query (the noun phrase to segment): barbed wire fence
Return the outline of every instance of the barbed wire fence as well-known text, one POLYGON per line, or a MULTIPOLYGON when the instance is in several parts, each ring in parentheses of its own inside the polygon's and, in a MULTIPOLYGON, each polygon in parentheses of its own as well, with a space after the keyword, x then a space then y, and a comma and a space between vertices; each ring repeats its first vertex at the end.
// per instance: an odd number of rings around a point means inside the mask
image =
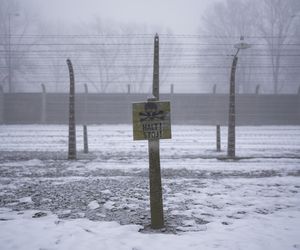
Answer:
MULTIPOLYGON (((14 92, 40 92, 43 83, 48 92, 67 92, 68 86, 68 76, 66 67, 64 63, 66 58, 72 58, 76 77, 76 83, 78 92, 84 92, 84 84, 88 85, 90 93, 127 93, 129 89, 133 93, 149 93, 152 80, 152 60, 153 54, 152 34, 119 34, 114 35, 21 35, 12 35, 9 54, 4 44, 0 44, 0 54, 1 58, 11 57, 11 71, 8 65, 1 64, 0 69, 3 73, 2 82, 3 89, 7 92, 8 86, 5 72, 13 72, 12 81, 14 92)), ((180 35, 160 34, 161 45, 160 50, 160 57, 161 87, 162 93, 169 93, 171 88, 178 93, 211 93, 215 85, 218 93, 228 93, 229 75, 234 49, 234 45, 240 37, 229 37, 182 34, 180 35)), ((272 93, 273 67, 270 58, 274 55, 268 50, 267 45, 264 41, 262 36, 245 36, 247 43, 251 44, 251 49, 241 53, 237 74, 237 91, 241 93, 254 93, 256 88, 259 84, 261 93, 272 93)), ((297 93, 300 82, 300 48, 299 37, 290 36, 288 43, 282 44, 280 52, 281 63, 280 68, 280 93, 297 93)))

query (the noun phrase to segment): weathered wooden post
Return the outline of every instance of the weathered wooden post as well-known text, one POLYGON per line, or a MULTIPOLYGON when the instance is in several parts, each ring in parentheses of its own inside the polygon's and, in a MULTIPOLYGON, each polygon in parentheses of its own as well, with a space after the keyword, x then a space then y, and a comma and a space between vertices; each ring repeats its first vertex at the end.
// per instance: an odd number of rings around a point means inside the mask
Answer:
POLYGON ((4 122, 4 93, 2 85, 0 85, 0 124, 3 124, 4 122))
POLYGON ((237 56, 234 56, 231 69, 230 85, 229 98, 229 109, 228 128, 228 141, 227 154, 228 158, 235 158, 235 124, 236 120, 235 107, 235 75, 238 58, 237 56))
POLYGON ((41 84, 42 90, 42 101, 41 105, 42 103, 41 108, 41 123, 44 124, 46 123, 46 88, 44 84, 41 84))
POLYGON ((69 103, 69 135, 68 154, 68 159, 71 160, 76 160, 76 133, 75 114, 75 80, 73 68, 72 64, 70 59, 67 59, 67 63, 69 71, 70 81, 69 103))
POLYGON ((160 102, 159 99, 159 38, 156 34, 154 42, 154 58, 153 81, 153 90, 152 88, 153 98, 149 98, 147 102, 143 103, 133 103, 133 130, 134 140, 148 140, 149 156, 149 168, 150 190, 150 199, 151 221, 151 228, 156 229, 164 228, 163 204, 161 178, 160 159, 160 148, 159 139, 171 139, 170 112, 170 102, 160 102))
POLYGON ((88 153, 88 140, 87 123, 87 114, 88 110, 87 112, 88 98, 88 88, 87 84, 84 84, 85 91, 84 98, 84 111, 83 120, 84 118, 83 126, 83 130, 84 146, 84 153, 88 153))
MULTIPOLYGON (((149 170, 150 186, 150 195, 151 217, 151 227, 155 229, 163 228, 164 226, 163 204, 162 193, 161 177, 160 158, 160 146, 159 139, 148 139, 149 160, 149 164, 150 172, 149 170)), ((159 101, 159 38, 156 33, 154 40, 154 55, 153 78, 153 88, 152 92, 154 97, 153 100, 147 100, 150 101, 159 101)))

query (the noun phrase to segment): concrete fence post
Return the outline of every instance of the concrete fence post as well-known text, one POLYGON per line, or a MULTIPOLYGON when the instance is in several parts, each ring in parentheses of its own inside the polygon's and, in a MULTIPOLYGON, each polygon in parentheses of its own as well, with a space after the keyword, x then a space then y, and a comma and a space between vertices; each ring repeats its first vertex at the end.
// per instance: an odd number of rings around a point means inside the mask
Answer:
POLYGON ((131 85, 129 83, 127 86, 127 94, 130 94, 131 92, 131 85))
POLYGON ((216 124, 216 151, 219 152, 221 151, 221 146, 220 129, 220 125, 218 123, 220 122, 218 118, 217 107, 218 105, 216 93, 217 86, 215 83, 213 86, 213 104, 214 111, 213 116, 212 120, 213 119, 214 124, 216 124))
POLYGON ((0 124, 4 124, 4 107, 5 109, 4 104, 4 93, 2 85, 0 85, 0 124))
POLYGON ((70 58, 69 60, 68 58, 67 63, 69 71, 70 81, 69 101, 69 134, 68 153, 68 159, 71 160, 76 160, 76 133, 75 114, 75 80, 73 68, 70 58))
POLYGON ((220 152, 221 150, 221 136, 220 125, 216 125, 216 148, 217 152, 220 152))
POLYGON ((235 97, 236 93, 235 88, 235 76, 238 58, 237 56, 234 56, 231 69, 230 81, 229 102, 228 124, 228 137, 227 154, 228 158, 233 159, 235 158, 235 144, 236 140, 235 131, 236 115, 235 104, 235 97))
POLYGON ((84 98, 84 109, 83 120, 84 118, 83 125, 83 131, 84 147, 84 153, 88 153, 88 137, 87 124, 87 120, 88 104, 88 88, 87 84, 84 84, 85 91, 84 98))
POLYGON ((87 126, 85 125, 83 125, 83 131, 84 145, 84 153, 88 153, 88 139, 87 126))
POLYGON ((260 85, 258 85, 260 84, 256 85, 255 92, 256 95, 258 95, 260 90, 260 85))
POLYGON ((174 84, 171 84, 170 87, 170 93, 173 94, 174 94, 174 84))
POLYGON ((46 88, 44 84, 41 84, 42 90, 42 96, 41 111, 41 123, 44 124, 46 123, 46 88))
POLYGON ((258 85, 260 84, 256 85, 255 92, 254 102, 255 102, 253 106, 254 110, 253 111, 253 116, 255 120, 256 118, 256 120, 260 119, 261 115, 260 108, 260 95, 259 97, 260 89, 260 85, 258 85))
POLYGON ((84 84, 84 100, 83 113, 82 120, 83 118, 83 123, 85 126, 88 122, 87 123, 88 119, 88 88, 87 84, 84 84))
POLYGON ((214 83, 213 90, 213 94, 216 94, 217 85, 215 84, 214 83))

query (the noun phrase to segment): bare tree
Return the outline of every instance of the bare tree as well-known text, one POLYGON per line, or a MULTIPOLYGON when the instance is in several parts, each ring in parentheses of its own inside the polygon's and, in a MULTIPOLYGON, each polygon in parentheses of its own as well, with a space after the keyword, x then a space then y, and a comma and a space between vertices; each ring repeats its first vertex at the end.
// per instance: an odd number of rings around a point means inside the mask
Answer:
POLYGON ((13 53, 15 53, 15 49, 13 43, 14 38, 13 33, 15 32, 14 25, 12 25, 12 21, 14 21, 14 16, 18 15, 19 9, 18 5, 16 1, 2 0, 0 2, 1 9, 0 7, 0 21, 1 43, 1 55, 2 53, 1 60, 1 82, 6 83, 7 88, 11 93, 13 89, 12 82, 14 78, 14 73, 18 67, 17 62, 14 62, 13 57, 13 53))
POLYGON ((78 60, 80 52, 78 46, 74 46, 77 42, 76 37, 75 37, 69 33, 72 32, 72 28, 61 23, 52 24, 46 23, 40 23, 39 30, 38 34, 39 40, 38 46, 35 47, 35 53, 38 53, 39 57, 36 64, 34 74, 35 78, 35 82, 43 83, 51 90, 57 92, 63 92, 68 90, 69 85, 66 72, 66 67, 65 62, 66 58, 71 58, 74 63, 74 69, 77 69, 78 60))
POLYGON ((9 92, 13 92, 18 89, 20 90, 24 88, 21 85, 17 86, 21 79, 24 79, 26 73, 32 69, 27 68, 27 62, 30 60, 27 56, 34 42, 31 37, 26 36, 26 33, 31 29, 30 20, 28 13, 23 9, 19 6, 18 1, 14 0, 0 0, 0 42, 1 58, 0 62, 1 64, 0 79, 1 81, 9 92))
MULTIPOLYGON (((129 84, 133 92, 148 92, 152 83, 153 49, 153 40, 155 32, 148 32, 148 27, 135 24, 128 24, 124 25, 113 23, 106 23, 97 18, 94 23, 85 26, 84 30, 89 32, 88 38, 88 47, 82 47, 82 51, 85 51, 87 60, 85 63, 81 63, 80 70, 81 74, 94 88, 97 92, 118 91, 125 92, 129 84)), ((174 56, 173 52, 174 46, 179 46, 171 43, 164 45, 162 51, 166 50, 161 59, 161 84, 162 86, 170 73, 172 67, 176 62, 179 56, 174 56)))
MULTIPOLYGON (((122 50, 126 51, 124 59, 123 55, 119 57, 120 61, 123 65, 125 79, 131 84, 133 92, 151 92, 152 88, 153 61, 154 31, 148 31, 147 27, 141 27, 137 25, 130 24, 125 26, 122 31, 123 35, 126 37, 124 45, 122 46, 122 50)), ((164 86, 177 63, 180 56, 180 46, 173 35, 171 30, 167 30, 165 34, 162 29, 160 39, 160 87, 164 86)))
MULTIPOLYGON (((292 46, 292 49, 287 58, 288 60, 288 64, 296 66, 289 72, 288 73, 288 81, 292 82, 291 87, 291 92, 294 92, 299 90, 300 84, 300 76, 299 72, 300 60, 300 55, 299 50, 300 46, 300 10, 298 13, 292 16, 293 20, 292 27, 294 30, 294 36, 291 42, 291 43, 296 44, 292 46)), ((297 7, 298 11, 300 8, 300 1, 298 1, 298 5, 297 7)))
MULTIPOLYGON (((234 44, 239 42, 240 36, 249 37, 255 35, 255 30, 253 24, 254 16, 252 15, 254 6, 252 0, 227 0, 220 2, 216 2, 206 13, 203 17, 204 23, 204 27, 200 30, 202 37, 200 37, 200 43, 207 43, 207 46, 199 48, 200 66, 211 66, 200 70, 201 81, 214 83, 218 85, 220 89, 227 91, 227 87, 224 89, 228 82, 231 62, 232 62, 232 56, 235 52, 234 44)), ((250 66, 255 60, 255 58, 250 56, 246 57, 242 56, 239 61, 237 75, 237 91, 249 92, 253 81, 251 77, 252 68, 250 66)), ((251 56, 251 51, 246 53, 251 56)), ((210 84, 209 88, 211 91, 212 87, 210 84)))
POLYGON ((283 55, 289 45, 288 45, 291 40, 291 36, 295 35, 295 23, 300 24, 300 22, 294 18, 300 9, 298 0, 257 0, 256 3, 256 14, 255 12, 256 20, 255 25, 264 39, 268 46, 269 55, 272 68, 273 86, 273 90, 276 95, 283 87, 280 83, 285 78, 280 78, 280 76, 284 77, 282 68, 284 59, 283 55))
MULTIPOLYGON (((147 35, 147 27, 134 24, 127 24, 121 26, 121 35, 123 36, 121 49, 121 53, 119 54, 118 61, 122 65, 123 71, 123 75, 122 79, 129 84, 132 91, 138 93, 145 92, 151 84, 149 81, 150 68, 152 64, 152 48, 151 44, 153 40, 151 36, 147 35)), ((121 88, 127 87, 123 85, 121 88)))
MULTIPOLYGON (((242 35, 246 37, 248 43, 253 44, 251 49, 247 50, 240 58, 238 65, 237 78, 237 89, 244 92, 252 91, 256 84, 261 84, 264 90, 276 93, 290 87, 291 83, 288 79, 292 68, 291 64, 296 64, 291 61, 299 59, 291 54, 291 49, 297 50, 298 48, 290 46, 298 42, 295 38, 296 30, 300 23, 300 19, 296 17, 299 10, 299 0, 226 0, 224 1, 215 3, 206 14, 204 18, 205 24, 204 31, 206 35, 211 36, 208 41, 214 43, 219 43, 218 49, 222 50, 218 54, 223 55, 223 59, 228 55, 233 54, 233 44, 237 42, 238 37, 242 35), (221 46, 227 44, 231 47, 221 46), (212 36, 215 36, 214 40, 212 36)), ((210 60, 215 66, 219 63, 230 65, 230 61, 212 59, 210 60)), ((216 75, 212 74, 211 79, 216 82, 221 79, 216 75)), ((212 46, 208 46, 206 49, 213 51, 212 46)), ((215 46, 214 52, 217 51, 215 46)))
MULTIPOLYGON (((178 40, 171 29, 167 29, 160 37, 160 67, 161 65, 160 73, 160 86, 163 87, 170 79, 173 73, 177 73, 176 72, 180 66, 180 63, 183 64, 182 58, 182 54, 183 50, 182 42, 179 42, 178 40)), ((185 65, 181 65, 182 68, 185 65)))
POLYGON ((83 77, 93 86, 96 91, 100 93, 104 93, 108 91, 109 87, 115 90, 115 86, 111 86, 119 79, 120 79, 121 73, 117 68, 117 61, 120 50, 119 38, 115 35, 120 33, 119 27, 110 23, 111 24, 105 24, 101 19, 96 19, 93 25, 85 26, 85 30, 90 34, 89 41, 82 49, 85 51, 88 61, 80 65, 80 72, 83 77))

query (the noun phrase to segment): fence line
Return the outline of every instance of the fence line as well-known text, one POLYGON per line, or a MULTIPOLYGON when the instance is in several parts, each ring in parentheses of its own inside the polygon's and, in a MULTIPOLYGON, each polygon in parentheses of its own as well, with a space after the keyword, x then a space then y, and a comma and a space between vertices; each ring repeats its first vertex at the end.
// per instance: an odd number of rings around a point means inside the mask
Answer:
MULTIPOLYGON (((6 124, 31 124, 35 123, 62 124, 67 124, 68 120, 68 94, 64 93, 46 93, 45 88, 43 93, 3 93, 0 88, 0 122, 6 124)), ((237 118, 237 125, 300 125, 300 95, 297 94, 293 95, 272 95, 254 94, 237 94, 236 98, 237 118)), ((172 124, 178 124, 223 125, 227 125, 228 107, 228 95, 215 93, 207 94, 161 94, 161 100, 167 100, 171 101, 172 124)), ((147 100, 147 94, 103 94, 81 93, 76 95, 76 123, 85 125, 90 124, 112 124, 131 123, 131 104, 134 102, 142 102, 147 100)))

